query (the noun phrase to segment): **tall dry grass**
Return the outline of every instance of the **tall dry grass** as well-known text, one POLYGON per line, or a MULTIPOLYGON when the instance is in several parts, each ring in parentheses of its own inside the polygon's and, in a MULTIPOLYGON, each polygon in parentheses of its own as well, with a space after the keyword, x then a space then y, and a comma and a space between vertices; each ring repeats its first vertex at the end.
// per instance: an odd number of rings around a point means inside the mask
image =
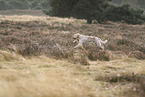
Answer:
POLYGON ((24 57, 15 53, 13 53, 9 51, 2 51, 1 49, 0 54, 0 62, 1 60, 0 67, 0 82, 1 80, 0 89, 0 96, 3 97, 26 97, 30 96, 41 97, 60 97, 64 96, 71 97, 111 97, 117 97, 115 96, 123 97, 127 97, 132 95, 134 97, 144 97, 143 95, 145 94, 144 89, 144 75, 141 75, 145 73, 144 68, 145 61, 143 61, 135 59, 121 59, 109 61, 98 61, 96 62, 92 61, 89 66, 85 66, 71 63, 65 60, 52 59, 44 55, 38 56, 24 57))

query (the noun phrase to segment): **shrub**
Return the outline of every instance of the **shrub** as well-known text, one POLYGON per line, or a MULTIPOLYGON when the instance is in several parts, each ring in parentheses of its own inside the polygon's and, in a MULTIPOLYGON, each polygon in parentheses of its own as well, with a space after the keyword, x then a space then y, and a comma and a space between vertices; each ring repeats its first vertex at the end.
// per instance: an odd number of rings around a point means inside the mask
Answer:
POLYGON ((23 56, 26 56, 37 55, 41 53, 41 50, 38 45, 34 44, 27 44, 23 46, 17 48, 17 53, 18 53, 23 56))
POLYGON ((130 57, 137 58, 137 59, 144 60, 145 58, 145 54, 139 51, 134 51, 130 52, 128 56, 130 57))
POLYGON ((91 60, 96 60, 109 61, 110 59, 110 55, 108 51, 94 50, 96 51, 90 50, 88 52, 88 58, 91 60))
POLYGON ((96 47, 96 44, 91 44, 87 43, 89 44, 84 45, 84 50, 85 48, 88 58, 88 59, 93 60, 98 60, 105 61, 109 61, 110 59, 110 54, 107 50, 103 50, 98 47, 96 47))
POLYGON ((56 47, 54 48, 49 51, 49 55, 53 57, 67 59, 71 59, 73 56, 73 49, 71 49, 67 48, 67 49, 63 49, 56 47), (66 50, 68 49, 69 49, 70 50, 66 50))
POLYGON ((133 9, 129 7, 131 6, 127 5, 124 5, 116 7, 117 6, 111 5, 106 9, 105 13, 104 17, 103 17, 105 21, 109 21, 107 20, 112 21, 118 21, 123 22, 121 21, 131 24, 141 24, 145 22, 145 18, 144 11, 140 9, 133 9))
POLYGON ((73 56, 74 54, 73 58, 73 62, 78 63, 80 63, 82 65, 89 65, 88 55, 85 49, 84 49, 80 47, 79 49, 75 50, 73 56))

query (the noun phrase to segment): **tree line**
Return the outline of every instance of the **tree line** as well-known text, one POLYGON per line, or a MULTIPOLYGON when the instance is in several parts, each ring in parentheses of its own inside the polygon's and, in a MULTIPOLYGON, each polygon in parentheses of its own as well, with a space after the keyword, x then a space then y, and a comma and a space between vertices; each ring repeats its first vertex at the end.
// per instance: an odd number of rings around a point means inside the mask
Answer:
POLYGON ((87 23, 92 23, 93 20, 97 20, 100 24, 101 23, 108 21, 114 21, 125 22, 131 24, 141 24, 145 22, 145 19, 144 10, 140 9, 133 9, 138 7, 143 8, 145 7, 145 0, 0 0, 0 10, 7 10, 20 9, 24 10, 29 9, 34 9, 38 10, 46 9, 44 10, 43 10, 46 14, 51 16, 66 17, 72 17, 80 19, 86 19, 87 21, 87 23))
POLYGON ((103 23, 107 21, 114 21, 125 22, 131 24, 141 24, 145 22, 145 19, 144 10, 140 9, 134 9, 130 7, 131 6, 127 4, 118 6, 113 5, 109 2, 112 0, 50 0, 50 7, 51 9, 43 11, 47 14, 51 16, 66 17, 72 17, 80 19, 86 19, 87 21, 87 23, 91 24, 93 20, 97 20, 99 23, 103 23))
MULTIPOLYGON (((47 9, 49 8, 50 0, 0 0, 0 10, 5 10, 20 9, 37 9, 35 10, 40 9, 47 9)), ((118 5, 125 4, 129 4, 132 6, 130 7, 137 8, 141 8, 145 9, 145 0, 111 0, 111 3, 118 5)), ((62 2, 63 4, 63 1, 62 2)))
POLYGON ((0 10, 16 10, 17 9, 21 10, 32 9, 37 10, 40 9, 38 10, 43 9, 48 9, 49 7, 49 0, 0 0, 0 10))
POLYGON ((145 0, 112 0, 112 3, 119 5, 122 4, 130 4, 132 8, 141 8, 145 9, 145 0))

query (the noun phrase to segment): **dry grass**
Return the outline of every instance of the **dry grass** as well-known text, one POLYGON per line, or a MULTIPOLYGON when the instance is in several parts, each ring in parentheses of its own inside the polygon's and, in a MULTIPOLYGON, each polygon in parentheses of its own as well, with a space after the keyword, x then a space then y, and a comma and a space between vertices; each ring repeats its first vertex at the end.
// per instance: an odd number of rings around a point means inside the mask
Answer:
POLYGON ((109 22, 106 24, 86 24, 86 20, 79 20, 71 18, 61 18, 45 16, 35 16, 37 15, 31 16, 26 14, 27 12, 16 15, 6 16, 4 11, 0 18, 0 97, 67 97, 130 97, 128 96, 137 97, 144 97, 145 93, 145 78, 145 66, 144 68, 145 60, 145 47, 144 43, 145 39, 145 32, 144 34, 145 26, 143 25, 129 25, 121 23, 115 23, 109 22), (73 34, 78 32, 82 34, 88 35, 92 35, 97 36, 104 40, 108 38, 108 42, 105 46, 105 51, 100 50, 94 43, 89 43, 84 45, 84 48, 80 48, 75 50, 72 48, 77 44, 73 44, 73 40, 72 38, 73 34))
MULTIPOLYGON (((134 88, 139 88, 139 86, 134 86, 131 80, 129 80, 121 79, 123 76, 127 78, 131 77, 130 79, 132 79, 132 75, 133 71, 135 75, 138 75, 145 74, 145 69, 144 67, 145 61, 143 61, 135 59, 121 59, 109 61, 108 62, 104 61, 92 61, 89 66, 84 66, 77 64, 73 64, 65 60, 58 60, 49 58, 43 55, 44 56, 23 57, 14 53, 13 53, 6 51, 0 51, 0 61, 1 59, 0 68, 0 97, 10 97, 8 96, 15 97, 26 97, 30 96, 41 97, 92 97, 127 97, 128 94, 133 94, 140 95, 141 92, 137 90, 138 91, 133 91, 134 88), (115 80, 117 77, 117 81, 112 81, 115 80), (108 80, 108 79, 112 79, 113 80, 108 80)), ((142 96, 137 96, 140 97, 144 97, 142 96)))
POLYGON ((100 58, 99 60, 106 60, 115 59, 109 56, 115 52, 120 52, 125 55, 134 58, 134 57, 140 59, 145 59, 145 47, 144 43, 145 39, 144 40, 145 35, 144 31, 145 27, 144 25, 130 25, 119 23, 98 24, 94 24, 88 25, 85 20, 79 20, 71 18, 70 19, 66 18, 49 17, 43 16, 44 17, 36 16, 30 16, 26 15, 20 16, 6 16, 2 15, 0 19, 0 26, 1 24, 0 31, 1 29, 0 36, 0 42, 1 49, 8 49, 10 50, 12 45, 17 47, 17 51, 23 56, 27 55, 31 55, 46 54, 50 56, 54 56, 60 58, 72 58, 74 51, 72 48, 77 44, 73 44, 73 40, 72 38, 73 34, 78 32, 82 34, 88 35, 92 35, 97 36, 104 40, 107 39, 109 40, 105 48, 107 51, 103 52, 97 48, 95 44, 93 43, 88 43, 87 45, 83 45, 87 53, 86 54, 90 60, 98 60, 98 58, 100 58))

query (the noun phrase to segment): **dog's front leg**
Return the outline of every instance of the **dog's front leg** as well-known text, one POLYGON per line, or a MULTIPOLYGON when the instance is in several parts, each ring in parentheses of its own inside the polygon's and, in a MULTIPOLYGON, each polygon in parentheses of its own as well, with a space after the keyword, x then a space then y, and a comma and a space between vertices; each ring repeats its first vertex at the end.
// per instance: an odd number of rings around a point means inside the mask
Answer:
POLYGON ((74 40, 73 43, 77 42, 77 40, 74 40))
POLYGON ((82 44, 80 43, 73 48, 76 48, 82 46, 82 44))
POLYGON ((75 48, 79 47, 83 45, 83 44, 84 43, 79 41, 79 44, 74 47, 75 48))
POLYGON ((104 47, 102 46, 100 41, 96 39, 95 42, 99 48, 100 47, 103 51, 104 49, 104 47))

